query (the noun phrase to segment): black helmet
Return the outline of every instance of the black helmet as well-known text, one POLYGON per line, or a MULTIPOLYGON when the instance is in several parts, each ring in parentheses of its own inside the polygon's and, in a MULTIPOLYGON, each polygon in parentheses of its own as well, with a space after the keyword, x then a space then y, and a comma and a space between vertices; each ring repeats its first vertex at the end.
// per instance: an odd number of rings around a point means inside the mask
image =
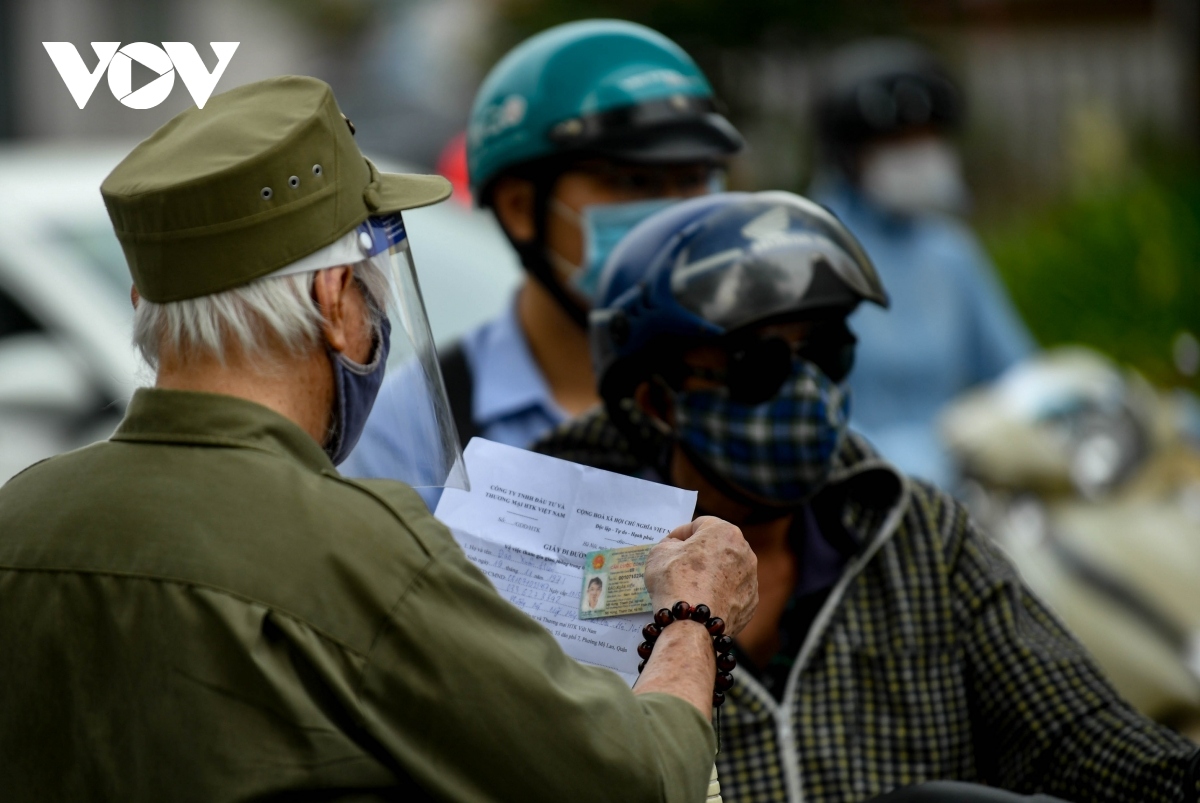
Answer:
POLYGON ((949 131, 957 128, 963 120, 964 104, 961 92, 941 63, 932 53, 916 43, 898 39, 872 39, 850 45, 836 52, 829 61, 816 105, 818 137, 827 157, 845 166, 844 160, 871 140, 925 127, 949 131))

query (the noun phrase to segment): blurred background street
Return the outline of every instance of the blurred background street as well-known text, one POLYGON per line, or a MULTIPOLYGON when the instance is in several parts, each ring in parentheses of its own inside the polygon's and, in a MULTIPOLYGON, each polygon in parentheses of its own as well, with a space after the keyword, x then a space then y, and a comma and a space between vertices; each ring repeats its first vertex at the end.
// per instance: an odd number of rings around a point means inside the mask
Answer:
POLYGON ((95 62, 87 41, 191 40, 210 69, 215 62, 207 41, 242 41, 216 91, 279 73, 313 74, 331 83, 367 151, 428 171, 462 128, 477 82, 494 60, 523 37, 557 22, 591 16, 613 16, 644 22, 680 42, 702 65, 751 148, 734 166, 730 187, 805 190, 814 174, 813 100, 823 57, 836 46, 865 35, 912 35, 944 57, 966 93, 969 114, 960 142, 972 196, 971 217, 1026 322, 1042 346, 1071 342, 1089 343, 1164 385, 1194 386, 1200 361, 1196 299, 1200 298, 1200 275, 1191 264, 1200 242, 1200 106, 1196 99, 1200 70, 1200 8, 1190 0, 861 0, 816 4, 753 0, 731 4, 708 0, 209 0, 0 0, 0 138, 10 147, 51 144, 72 152, 101 143, 141 139, 192 101, 180 85, 162 105, 142 112, 121 106, 101 84, 84 111, 77 109, 40 42, 50 40, 75 42, 89 65, 95 62))

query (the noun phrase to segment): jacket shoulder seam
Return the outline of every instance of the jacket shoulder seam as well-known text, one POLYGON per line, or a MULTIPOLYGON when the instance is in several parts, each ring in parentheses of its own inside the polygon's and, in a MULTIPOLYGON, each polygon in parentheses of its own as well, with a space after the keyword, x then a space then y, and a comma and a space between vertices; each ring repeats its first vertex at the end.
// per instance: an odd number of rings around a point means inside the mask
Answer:
POLYGON ((340 484, 364 494, 383 507, 391 516, 413 539, 421 548, 427 557, 433 558, 434 552, 422 537, 414 530, 401 512, 384 496, 366 484, 343 476, 333 471, 325 470, 321 472, 323 476, 340 484))
POLYGON ((373 656, 376 647, 385 634, 394 627, 397 609, 401 606, 414 588, 439 561, 439 559, 450 547, 435 556, 431 555, 425 565, 417 572, 413 576, 397 597, 395 601, 388 609, 371 641, 366 653, 362 654, 364 664, 358 678, 354 696, 356 704, 361 705, 363 691, 366 681, 367 670, 374 665, 373 656))

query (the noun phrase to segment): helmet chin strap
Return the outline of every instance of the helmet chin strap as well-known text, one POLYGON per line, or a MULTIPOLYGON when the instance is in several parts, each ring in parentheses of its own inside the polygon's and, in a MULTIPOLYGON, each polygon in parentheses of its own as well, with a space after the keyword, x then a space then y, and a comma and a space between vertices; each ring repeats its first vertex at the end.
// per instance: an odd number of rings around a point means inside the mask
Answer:
POLYGON ((560 307, 580 329, 587 331, 589 310, 571 296, 558 279, 556 272, 540 242, 536 240, 525 244, 513 243, 523 266, 550 294, 560 307))
POLYGON ((518 242, 501 226, 524 267, 550 294, 560 307, 581 330, 587 331, 589 310, 569 293, 558 277, 558 272, 550 260, 546 243, 546 221, 553 187, 558 177, 557 172, 546 176, 541 176, 534 180, 534 218, 535 230, 533 239, 527 242, 518 242))

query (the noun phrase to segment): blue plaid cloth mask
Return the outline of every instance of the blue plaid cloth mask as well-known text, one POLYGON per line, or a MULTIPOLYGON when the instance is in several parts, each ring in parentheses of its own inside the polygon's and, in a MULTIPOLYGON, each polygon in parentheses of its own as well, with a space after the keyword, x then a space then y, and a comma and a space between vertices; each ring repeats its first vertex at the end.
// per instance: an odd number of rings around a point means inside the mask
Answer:
POLYGON ((845 437, 850 409, 849 389, 828 378, 815 364, 800 358, 794 358, 791 373, 774 397, 757 404, 734 401, 727 386, 677 392, 675 398, 676 436, 681 444, 710 470, 735 487, 767 501, 786 504, 806 502, 823 486, 831 470, 833 459, 845 437))

